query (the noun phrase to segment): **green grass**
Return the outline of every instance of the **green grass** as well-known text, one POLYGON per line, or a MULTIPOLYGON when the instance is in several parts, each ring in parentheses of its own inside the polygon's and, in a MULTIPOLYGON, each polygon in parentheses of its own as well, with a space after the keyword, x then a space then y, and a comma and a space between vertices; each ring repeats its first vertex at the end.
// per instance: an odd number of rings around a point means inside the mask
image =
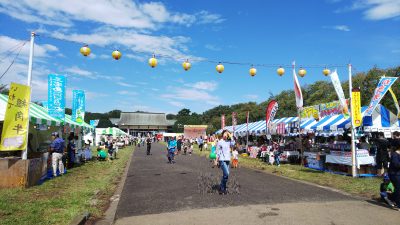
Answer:
MULTIPOLYGON (((348 176, 332 174, 303 167, 299 165, 281 164, 280 167, 269 165, 257 159, 245 157, 239 157, 239 167, 244 167, 263 171, 267 173, 272 173, 279 176, 282 176, 317 184, 323 186, 330 187, 347 192, 348 193, 364 197, 373 198, 379 198, 379 186, 382 181, 381 178, 353 178, 348 176)), ((208 157, 210 151, 202 151, 201 153, 196 145, 194 149, 195 154, 202 156, 208 157)))
POLYGON ((122 175, 128 160, 134 149, 132 146, 121 149, 118 153, 118 159, 111 161, 92 161, 68 171, 66 175, 47 181, 41 185, 29 188, 5 189, 0 190, 0 224, 4 225, 11 224, 68 224, 76 216, 84 212, 90 212, 91 216, 95 218, 101 217, 108 204, 109 199, 113 194, 118 183, 122 175))

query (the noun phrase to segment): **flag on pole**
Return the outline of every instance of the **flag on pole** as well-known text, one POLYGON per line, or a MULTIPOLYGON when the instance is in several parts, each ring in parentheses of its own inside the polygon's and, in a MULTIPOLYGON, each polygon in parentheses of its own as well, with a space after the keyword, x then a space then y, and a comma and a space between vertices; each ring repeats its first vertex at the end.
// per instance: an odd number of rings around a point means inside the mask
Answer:
POLYGON ((294 90, 296 98, 296 104, 297 108, 302 108, 303 106, 303 98, 300 86, 295 70, 295 62, 293 62, 293 72, 294 86, 294 90))
POLYGON ((390 92, 394 102, 394 104, 397 110, 397 117, 400 118, 400 109, 398 101, 396 96, 391 87, 389 88, 389 92, 390 92))
POLYGON ((342 112, 345 118, 348 118, 349 116, 349 112, 347 104, 342 87, 336 69, 334 72, 330 74, 330 77, 333 85, 337 94, 342 107, 342 112))
POLYGON ((221 129, 223 130, 225 127, 225 115, 221 115, 221 129))
POLYGON ((236 116, 237 118, 237 113, 236 112, 232 112, 232 124, 233 134, 235 132, 235 128, 237 124, 237 120, 236 116))
POLYGON ((397 80, 397 77, 382 77, 380 80, 369 105, 364 114, 364 116, 372 116, 372 114, 374 110, 393 83, 397 80))
POLYGON ((275 116, 278 109, 278 102, 275 100, 271 100, 268 105, 266 109, 266 134, 270 133, 270 127, 271 123, 273 120, 275 116))

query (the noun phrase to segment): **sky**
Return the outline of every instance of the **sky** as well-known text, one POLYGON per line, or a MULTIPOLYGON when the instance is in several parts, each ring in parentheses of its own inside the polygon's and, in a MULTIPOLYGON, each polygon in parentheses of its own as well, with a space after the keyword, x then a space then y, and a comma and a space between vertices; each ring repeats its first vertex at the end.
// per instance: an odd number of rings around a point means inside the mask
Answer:
POLYGON ((217 1, 209 0, 196 1, 78 0, 0 0, 0 76, 13 64, 0 80, 0 84, 27 83, 30 31, 36 32, 32 82, 32 101, 47 101, 47 74, 61 74, 67 76, 67 108, 72 106, 72 89, 84 90, 86 94, 86 111, 105 112, 115 109, 126 111, 141 111, 175 113, 184 107, 199 113, 221 104, 227 105, 250 101, 261 102, 267 100, 271 93, 276 94, 283 90, 293 89, 293 77, 290 67, 285 68, 285 74, 281 77, 276 74, 279 65, 288 66, 295 60, 297 69, 302 66, 307 72, 306 76, 299 79, 301 86, 320 80, 330 80, 321 73, 325 64, 331 70, 337 69, 340 79, 345 81, 349 75, 346 66, 350 62, 354 69, 353 73, 367 71, 375 66, 383 69, 400 65, 400 0, 253 0, 241 1, 221 0, 217 1), (81 56, 79 49, 87 43, 93 52, 87 57, 81 56), (158 67, 151 68, 147 62, 154 52, 159 61, 158 67), (217 62, 233 62, 234 64, 224 63, 225 71, 221 74, 216 71, 217 62), (182 69, 183 58, 193 63, 189 72, 182 69), (113 50, 118 50, 123 54, 120 60, 115 60, 110 56, 113 50), (256 76, 252 77, 248 74, 252 64, 258 65, 256 76))

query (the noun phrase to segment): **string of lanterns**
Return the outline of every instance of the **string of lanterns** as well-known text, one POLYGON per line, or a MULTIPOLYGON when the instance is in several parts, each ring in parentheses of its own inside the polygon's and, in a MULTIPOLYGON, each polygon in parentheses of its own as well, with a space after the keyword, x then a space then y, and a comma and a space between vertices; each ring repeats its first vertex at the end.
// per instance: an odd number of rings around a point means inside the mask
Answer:
MULTIPOLYGON (((80 52, 82 55, 86 57, 90 55, 91 51, 91 50, 88 45, 85 45, 81 47, 80 52)), ((149 66, 153 68, 157 66, 158 62, 156 57, 154 53, 151 58, 148 61, 149 66)), ((116 60, 117 60, 121 59, 122 55, 121 51, 115 50, 114 50, 111 55, 116 60)), ((190 70, 191 66, 191 64, 187 58, 182 64, 183 69, 186 71, 190 70)), ((221 74, 225 68, 224 66, 220 61, 216 67, 216 71, 221 74)), ((257 69, 253 66, 255 65, 251 65, 249 72, 250 76, 253 77, 257 74, 257 69)), ((307 72, 302 66, 298 71, 298 75, 301 77, 305 76, 307 72)), ((276 71, 279 76, 283 76, 285 72, 285 70, 281 65, 276 71)), ((326 66, 322 71, 323 75, 328 76, 331 72, 326 66)), ((241 64, 239 63, 229 63, 232 64, 241 64)), ((210 61, 208 62, 212 62, 214 61, 210 61)))

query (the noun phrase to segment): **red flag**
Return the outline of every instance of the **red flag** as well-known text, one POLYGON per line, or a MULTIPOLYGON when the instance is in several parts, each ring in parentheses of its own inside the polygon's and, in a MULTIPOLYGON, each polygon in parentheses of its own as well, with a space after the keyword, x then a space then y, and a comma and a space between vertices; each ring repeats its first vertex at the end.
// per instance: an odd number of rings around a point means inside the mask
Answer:
POLYGON ((303 98, 299 82, 297 78, 297 76, 295 70, 295 64, 293 61, 293 72, 294 86, 294 90, 296 98, 296 104, 297 108, 302 108, 303 106, 303 98))
POLYGON ((266 109, 266 131, 268 132, 270 129, 270 125, 274 118, 278 109, 278 102, 275 100, 271 100, 268 105, 266 109))
POLYGON ((221 115, 221 129, 223 130, 225 126, 225 115, 221 115))
POLYGON ((233 133, 235 131, 235 127, 237 124, 237 120, 236 116, 237 118, 237 113, 236 112, 232 112, 232 125, 233 133))

